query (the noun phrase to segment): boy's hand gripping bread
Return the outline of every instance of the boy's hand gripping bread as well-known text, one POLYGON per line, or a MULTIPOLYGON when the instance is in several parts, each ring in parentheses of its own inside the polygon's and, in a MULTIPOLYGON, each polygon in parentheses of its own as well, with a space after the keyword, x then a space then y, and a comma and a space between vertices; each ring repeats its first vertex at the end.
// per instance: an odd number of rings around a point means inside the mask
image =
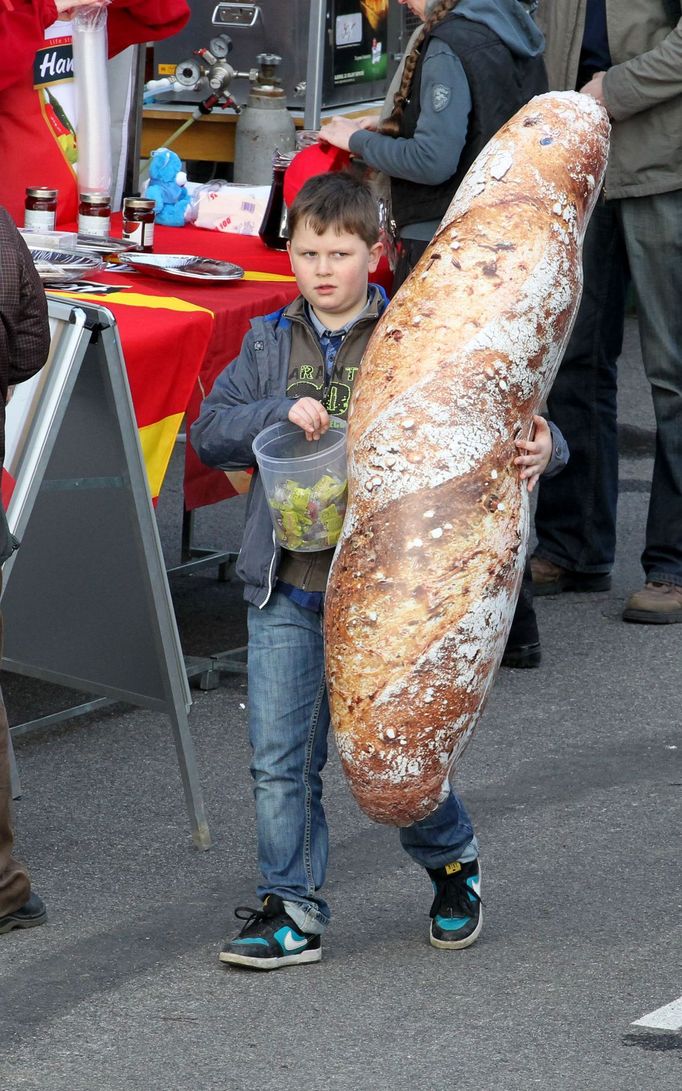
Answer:
POLYGON ((488 144, 465 177, 431 245, 376 327, 356 382, 349 418, 349 502, 326 596, 325 633, 330 710, 338 748, 352 791, 364 811, 378 821, 406 826, 434 811, 447 795, 449 772, 473 731, 504 649, 522 574, 529 521, 527 492, 514 466, 514 438, 526 433, 552 382, 568 338, 581 294, 581 243, 606 167, 609 126, 606 112, 587 96, 569 92, 538 96, 512 118, 488 144))

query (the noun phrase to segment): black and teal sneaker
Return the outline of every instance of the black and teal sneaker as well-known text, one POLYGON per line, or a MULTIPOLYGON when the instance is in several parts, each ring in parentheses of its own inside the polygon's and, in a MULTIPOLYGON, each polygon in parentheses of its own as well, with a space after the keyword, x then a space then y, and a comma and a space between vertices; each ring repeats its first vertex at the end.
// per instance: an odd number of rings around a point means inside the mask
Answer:
POLYGON ((478 860, 465 863, 454 862, 437 869, 426 869, 433 882, 435 896, 430 911, 431 922, 430 931, 430 942, 434 947, 448 949, 461 949, 473 944, 480 932, 482 923, 480 891, 481 881, 480 866, 478 860))
POLYGON ((261 910, 239 907, 234 911, 237 918, 246 922, 236 938, 227 942, 220 953, 220 960, 232 964, 263 970, 269 970, 296 964, 317 962, 321 960, 320 936, 301 932, 286 912, 281 897, 271 894, 266 896, 261 910))

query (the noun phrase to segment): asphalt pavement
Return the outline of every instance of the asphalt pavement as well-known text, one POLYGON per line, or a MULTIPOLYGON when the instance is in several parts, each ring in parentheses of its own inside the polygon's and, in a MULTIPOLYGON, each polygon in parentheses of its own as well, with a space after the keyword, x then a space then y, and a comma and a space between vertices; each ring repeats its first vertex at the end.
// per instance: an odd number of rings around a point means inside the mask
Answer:
MULTIPOLYGON (((234 906, 255 904, 255 846, 243 676, 226 674, 216 690, 196 691, 190 719, 214 847, 201 853, 191 843, 171 733, 164 715, 120 705, 16 741, 24 794, 18 805, 18 846, 50 911, 46 927, 0 937, 0 1088, 15 1091, 366 1091, 477 1088, 489 1091, 678 1091, 682 1084, 682 1037, 673 1019, 667 1029, 632 1024, 681 996, 682 626, 625 625, 619 617, 625 597, 643 581, 639 566, 652 461, 654 423, 632 320, 621 368, 621 485, 618 553, 611 592, 538 600, 544 663, 536 670, 501 670, 478 731, 459 768, 456 783, 471 810, 482 846, 484 927, 476 946, 461 952, 436 951, 427 944, 430 884, 400 850, 395 830, 370 823, 354 804, 333 754, 324 788, 332 841, 328 893, 334 914, 319 964, 261 974, 225 967, 217 959, 222 940, 235 930, 234 906)), ((200 656, 240 646, 246 641, 241 589, 207 571, 170 578, 185 653, 200 656)), ((5 673, 3 688, 13 724, 70 703, 72 694, 5 673)), ((182 450, 178 448, 157 514, 168 565, 177 563, 180 544, 182 450)), ((230 501, 199 512, 194 533, 201 544, 238 547, 243 502, 230 501)))

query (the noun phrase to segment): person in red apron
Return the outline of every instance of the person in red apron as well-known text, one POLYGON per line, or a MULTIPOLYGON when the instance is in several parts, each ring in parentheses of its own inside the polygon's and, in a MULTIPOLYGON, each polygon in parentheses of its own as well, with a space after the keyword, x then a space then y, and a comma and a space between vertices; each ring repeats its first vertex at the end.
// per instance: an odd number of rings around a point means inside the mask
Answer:
MULTIPOLYGON (((94 6, 91 0, 0 0, 0 202, 19 226, 23 225, 26 186, 58 189, 57 224, 74 223, 77 216, 77 126, 71 31, 71 18, 79 7, 94 6)), ((111 57, 133 44, 168 37, 180 30, 190 17, 187 0, 114 0, 107 5, 108 49, 111 57)))

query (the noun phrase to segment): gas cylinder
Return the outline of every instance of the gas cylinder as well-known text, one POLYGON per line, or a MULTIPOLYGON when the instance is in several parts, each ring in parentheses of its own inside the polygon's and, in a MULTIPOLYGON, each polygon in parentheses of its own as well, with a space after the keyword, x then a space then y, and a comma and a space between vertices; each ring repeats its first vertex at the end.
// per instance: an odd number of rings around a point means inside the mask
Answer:
POLYGON ((286 153, 295 151, 295 125, 286 107, 286 95, 276 73, 282 58, 274 54, 260 54, 257 58, 259 67, 252 85, 247 104, 240 114, 236 125, 234 166, 233 179, 235 183, 255 185, 269 185, 272 180, 272 165, 275 152, 286 153))

